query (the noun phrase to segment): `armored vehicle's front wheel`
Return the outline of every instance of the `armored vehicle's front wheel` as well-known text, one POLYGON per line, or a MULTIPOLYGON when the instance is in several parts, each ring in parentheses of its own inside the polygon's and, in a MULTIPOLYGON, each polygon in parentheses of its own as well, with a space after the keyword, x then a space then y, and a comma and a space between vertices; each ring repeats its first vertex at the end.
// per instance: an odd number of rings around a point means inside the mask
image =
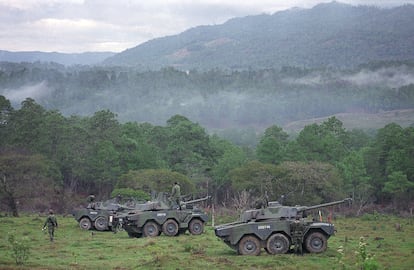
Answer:
POLYGON ((189 226, 189 232, 194 235, 199 235, 203 233, 204 229, 204 223, 199 219, 194 219, 190 221, 189 226))
POLYGON ((160 232, 160 229, 158 224, 152 221, 149 221, 144 225, 143 230, 143 235, 146 237, 154 237, 159 236, 160 232))
POLYGON ((280 233, 278 233, 271 235, 268 239, 266 245, 266 249, 268 253, 273 255, 278 254, 282 254, 287 253, 290 247, 290 243, 288 238, 284 235, 280 233))
POLYGON ((178 224, 175 220, 171 219, 169 219, 163 224, 162 229, 163 233, 168 236, 175 236, 178 234, 179 230, 178 224))
POLYGON ((306 250, 312 253, 319 253, 324 252, 327 248, 327 239, 325 235, 319 232, 312 232, 306 237, 305 244, 306 250))
POLYGON ((259 240, 254 236, 245 236, 239 241, 238 248, 238 253, 241 255, 252 255, 256 256, 260 254, 261 248, 259 240))
POLYGON ((95 228, 99 231, 104 231, 108 229, 108 222, 106 217, 101 216, 97 218, 94 223, 95 228))
POLYGON ((79 225, 81 229, 87 230, 91 229, 92 225, 92 224, 89 218, 85 217, 83 218, 79 221, 79 225))

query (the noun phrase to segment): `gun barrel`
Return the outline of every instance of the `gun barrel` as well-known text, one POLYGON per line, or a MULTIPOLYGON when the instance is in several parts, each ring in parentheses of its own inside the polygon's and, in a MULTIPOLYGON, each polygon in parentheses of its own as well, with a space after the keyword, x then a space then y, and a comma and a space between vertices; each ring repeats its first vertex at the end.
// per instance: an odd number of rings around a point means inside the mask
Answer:
POLYGON ((183 203, 180 204, 184 205, 198 202, 207 200, 212 196, 206 196, 206 197, 193 200, 181 202, 183 203))
POLYGON ((346 198, 346 199, 338 201, 331 202, 317 205, 306 207, 302 207, 297 211, 303 211, 316 209, 340 204, 348 202, 348 203, 352 201, 352 199, 350 198, 346 198))

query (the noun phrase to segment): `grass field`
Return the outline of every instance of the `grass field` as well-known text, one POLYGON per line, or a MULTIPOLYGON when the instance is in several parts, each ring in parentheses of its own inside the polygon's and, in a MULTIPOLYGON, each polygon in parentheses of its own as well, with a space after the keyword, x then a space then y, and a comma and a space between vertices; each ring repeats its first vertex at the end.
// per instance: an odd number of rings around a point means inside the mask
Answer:
POLYGON ((360 218, 341 218, 334 221, 337 231, 336 235, 329 239, 328 250, 322 254, 303 254, 305 255, 288 254, 272 256, 263 251, 260 256, 252 257, 238 255, 215 236, 212 226, 205 227, 205 233, 199 236, 193 236, 188 233, 175 237, 167 237, 162 235, 156 238, 129 238, 126 232, 120 232, 116 234, 109 232, 83 231, 78 226, 75 220, 71 217, 58 216, 59 226, 56 232, 56 239, 54 243, 49 242, 47 233, 40 231, 46 217, 32 216, 25 216, 18 218, 0 217, 0 269, 157 269, 281 269, 285 270, 296 269, 361 269, 361 254, 356 254, 359 249, 360 237, 364 237, 366 245, 366 253, 374 256, 374 261, 378 263, 380 269, 387 269, 406 270, 414 269, 414 220, 378 215, 367 215, 360 218), (12 247, 8 240, 10 235, 14 235, 17 240, 30 248, 30 255, 23 266, 17 265, 12 255, 12 247), (400 224, 401 229, 396 229, 396 224, 400 224))

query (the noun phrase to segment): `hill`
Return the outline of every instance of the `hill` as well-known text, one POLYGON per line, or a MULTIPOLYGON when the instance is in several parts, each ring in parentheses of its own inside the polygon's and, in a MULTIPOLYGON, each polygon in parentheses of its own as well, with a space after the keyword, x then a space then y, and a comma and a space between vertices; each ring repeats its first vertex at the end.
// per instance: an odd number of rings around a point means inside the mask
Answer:
POLYGON ((320 124, 323 122, 327 121, 330 117, 334 116, 341 121, 346 129, 350 130, 354 129, 369 130, 374 130, 382 128, 386 125, 390 123, 397 123, 403 127, 412 126, 414 125, 413 118, 414 120, 414 109, 407 109, 403 110, 384 111, 376 113, 341 113, 334 115, 318 118, 314 118, 303 120, 291 122, 283 126, 284 130, 290 133, 297 133, 301 131, 305 126, 310 125, 315 123, 320 124))
POLYGON ((221 68, 225 69, 274 68, 285 66, 316 67, 333 67, 348 68, 372 61, 405 60, 410 60, 414 59, 414 12, 414 5, 407 5, 389 9, 383 9, 367 6, 353 6, 335 2, 320 4, 310 9, 292 9, 275 13, 271 15, 259 15, 232 19, 221 25, 201 26, 190 29, 177 35, 155 39, 115 55, 105 60, 104 65, 134 66, 146 69, 157 69, 167 66, 171 66, 184 70, 221 68))
POLYGON ((30 52, 16 52, 4 51, 0 50, 0 61, 9 62, 48 62, 53 62, 68 66, 71 65, 93 65, 101 62, 105 59, 116 54, 111 52, 97 52, 75 53, 71 54, 67 53, 47 52, 40 52, 36 51, 30 52))

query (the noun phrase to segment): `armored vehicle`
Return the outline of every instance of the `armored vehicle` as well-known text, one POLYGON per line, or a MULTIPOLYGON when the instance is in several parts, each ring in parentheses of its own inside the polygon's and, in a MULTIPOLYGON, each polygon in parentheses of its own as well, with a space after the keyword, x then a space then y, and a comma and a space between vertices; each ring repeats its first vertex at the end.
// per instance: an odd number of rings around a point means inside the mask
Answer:
POLYGON ((123 229, 127 232, 130 237, 154 237, 159 236, 161 232, 168 236, 175 236, 185 232, 188 229, 191 234, 198 235, 203 233, 205 224, 208 220, 207 214, 193 205, 195 203, 207 200, 209 196, 199 199, 182 202, 179 207, 167 199, 165 194, 160 193, 156 200, 147 202, 138 209, 131 211, 121 213, 114 216, 113 223, 111 224, 114 228, 123 229))
POLYGON ((111 230, 111 224, 112 220, 110 220, 116 212, 131 210, 139 206, 132 200, 127 201, 126 204, 121 204, 119 198, 116 198, 105 201, 95 202, 94 200, 94 196, 89 196, 88 199, 89 203, 87 207, 75 210, 71 213, 79 224, 80 228, 86 230, 95 229, 101 231, 111 230))
POLYGON ((239 221, 221 225, 215 227, 215 235, 220 238, 229 246, 237 251, 241 255, 259 255, 262 247, 270 254, 280 254, 287 253, 293 245, 298 253, 305 251, 312 253, 319 253, 324 252, 327 248, 327 239, 334 234, 335 229, 333 224, 320 221, 316 221, 306 218, 308 211, 352 201, 348 198, 343 200, 308 207, 304 206, 283 206, 277 202, 269 202, 266 206, 259 209, 248 210, 241 214, 239 221))

